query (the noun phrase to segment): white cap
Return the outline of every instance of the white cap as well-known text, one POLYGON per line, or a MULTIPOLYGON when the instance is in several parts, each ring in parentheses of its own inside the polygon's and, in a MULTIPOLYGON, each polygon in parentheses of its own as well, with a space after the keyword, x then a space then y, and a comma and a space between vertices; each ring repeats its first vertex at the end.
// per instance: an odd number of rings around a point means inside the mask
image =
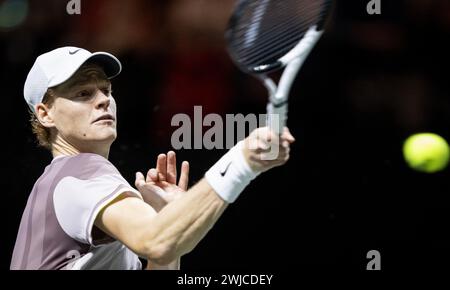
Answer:
POLYGON ((24 88, 24 98, 34 113, 36 104, 41 103, 48 89, 59 85, 70 79, 81 66, 87 61, 93 61, 103 67, 106 75, 109 79, 113 78, 121 72, 122 66, 119 60, 114 56, 105 52, 98 52, 92 53, 84 49, 76 47, 62 47, 41 55, 36 60, 28 75, 24 88))

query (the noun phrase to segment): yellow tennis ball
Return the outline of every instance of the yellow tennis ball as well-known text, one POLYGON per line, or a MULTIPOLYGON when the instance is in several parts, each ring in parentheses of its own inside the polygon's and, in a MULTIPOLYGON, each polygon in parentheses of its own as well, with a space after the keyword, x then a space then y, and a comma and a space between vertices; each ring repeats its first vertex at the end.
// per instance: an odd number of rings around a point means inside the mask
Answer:
POLYGON ((444 169, 449 162, 450 152, 449 146, 445 139, 436 134, 430 133, 421 133, 410 136, 405 142, 403 146, 403 153, 405 160, 410 167, 418 171, 429 173, 433 173, 444 169))

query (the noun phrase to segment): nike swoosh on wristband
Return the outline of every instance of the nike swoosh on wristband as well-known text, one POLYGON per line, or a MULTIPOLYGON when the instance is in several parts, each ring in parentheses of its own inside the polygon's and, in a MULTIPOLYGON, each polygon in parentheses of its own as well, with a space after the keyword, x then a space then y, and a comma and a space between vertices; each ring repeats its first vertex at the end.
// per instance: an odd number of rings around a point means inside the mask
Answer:
POLYGON ((226 174, 229 168, 232 163, 233 162, 229 162, 229 163, 224 170, 225 171, 220 172, 220 173, 223 178, 226 174))
POLYGON ((82 49, 78 49, 76 50, 71 52, 70 50, 69 53, 71 55, 73 55, 80 51, 82 49))

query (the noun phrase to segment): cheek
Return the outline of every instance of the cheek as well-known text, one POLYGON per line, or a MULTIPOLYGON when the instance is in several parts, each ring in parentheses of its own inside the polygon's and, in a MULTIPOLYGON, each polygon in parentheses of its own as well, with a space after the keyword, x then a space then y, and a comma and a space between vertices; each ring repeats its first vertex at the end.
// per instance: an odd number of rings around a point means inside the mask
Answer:
POLYGON ((57 118, 58 122, 56 122, 58 130, 65 133, 65 135, 73 135, 82 136, 86 137, 88 133, 88 128, 90 123, 89 110, 82 110, 76 107, 77 106, 72 106, 70 109, 65 107, 58 111, 57 118))

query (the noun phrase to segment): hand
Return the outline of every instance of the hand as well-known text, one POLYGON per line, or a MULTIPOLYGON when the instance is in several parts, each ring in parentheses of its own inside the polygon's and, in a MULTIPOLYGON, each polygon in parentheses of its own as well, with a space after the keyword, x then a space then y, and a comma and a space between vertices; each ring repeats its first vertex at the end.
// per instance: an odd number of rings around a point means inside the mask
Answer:
POLYGON ((158 212, 165 206, 172 201, 180 197, 187 190, 189 175, 189 163, 186 161, 182 162, 180 178, 177 186, 176 182, 177 180, 176 157, 175 152, 171 151, 166 154, 160 154, 157 159, 156 169, 152 168, 147 172, 146 179, 141 172, 136 172, 136 178, 135 185, 142 195, 145 202, 149 204, 158 212))
POLYGON ((295 138, 292 136, 287 127, 284 128, 283 133, 279 136, 267 127, 255 129, 244 141, 243 151, 246 160, 254 172, 263 172, 275 167, 283 165, 289 160, 290 144, 295 143, 295 138), (269 158, 274 153, 279 153, 273 158, 269 158))

